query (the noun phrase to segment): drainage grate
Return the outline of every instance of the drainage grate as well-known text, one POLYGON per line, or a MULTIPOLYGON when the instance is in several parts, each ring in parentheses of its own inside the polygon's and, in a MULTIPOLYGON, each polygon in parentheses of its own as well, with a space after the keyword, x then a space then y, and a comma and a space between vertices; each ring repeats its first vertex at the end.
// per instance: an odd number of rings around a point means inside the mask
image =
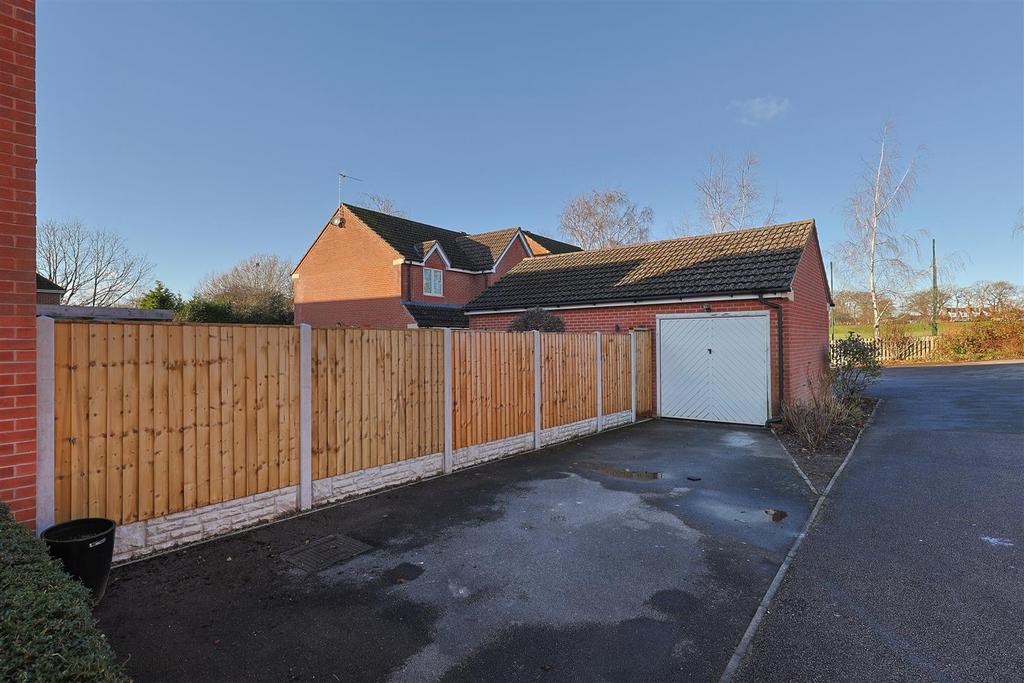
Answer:
POLYGON ((373 549, 372 547, 360 541, 341 535, 329 535, 283 552, 280 557, 287 562, 308 572, 316 572, 335 565, 373 549))

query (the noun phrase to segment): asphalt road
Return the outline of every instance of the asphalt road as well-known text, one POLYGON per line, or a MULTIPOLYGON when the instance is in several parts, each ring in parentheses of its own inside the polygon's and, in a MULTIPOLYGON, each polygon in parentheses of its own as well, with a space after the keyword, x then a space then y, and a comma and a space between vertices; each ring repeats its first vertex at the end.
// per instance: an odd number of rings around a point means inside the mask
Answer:
POLYGON ((773 436, 763 430, 655 421, 475 468, 117 569, 97 615, 116 652, 136 681, 313 680, 465 680, 714 680, 720 674, 794 539, 806 523, 814 498, 773 436), (281 554, 331 534, 343 534, 371 545, 370 552, 307 574, 285 561, 281 554))
POLYGON ((1003 681, 1024 679, 1024 363, 889 369, 875 392, 884 401, 796 557, 734 680, 752 681, 1003 681))

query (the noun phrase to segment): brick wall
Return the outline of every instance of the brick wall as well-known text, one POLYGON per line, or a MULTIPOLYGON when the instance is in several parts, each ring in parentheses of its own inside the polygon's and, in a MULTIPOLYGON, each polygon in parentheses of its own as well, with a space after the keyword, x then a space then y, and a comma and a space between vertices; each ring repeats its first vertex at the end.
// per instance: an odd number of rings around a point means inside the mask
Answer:
POLYGON ((784 335, 787 396, 798 401, 805 400, 812 391, 812 384, 819 380, 828 363, 828 344, 829 322, 828 287, 818 241, 815 235, 805 250, 795 276, 793 286, 794 301, 786 302, 784 315, 785 325, 784 335))
POLYGON ((297 267, 294 282, 295 321, 316 326, 405 327, 414 321, 402 305, 402 266, 393 262, 401 256, 345 208, 341 227, 328 223, 297 267))
MULTIPOLYGON (((783 306, 784 333, 784 399, 801 400, 809 393, 808 383, 815 380, 827 365, 828 333, 828 314, 827 291, 819 248, 815 236, 805 251, 797 270, 793 286, 793 300, 771 299, 783 306)), ((701 303, 641 305, 561 310, 552 311, 564 320, 567 332, 625 332, 635 328, 646 328, 656 332, 656 315, 672 313, 695 313, 703 311, 701 303)), ((770 349, 772 406, 773 415, 779 415, 778 392, 776 313, 753 299, 711 301, 711 312, 770 310, 770 349)), ((470 328, 475 329, 505 330, 517 314, 470 315, 470 328)), ((656 342, 652 355, 652 376, 656 383, 656 342)), ((654 389, 655 405, 657 400, 657 385, 654 389)))
POLYGON ((34 527, 35 511, 35 232, 36 215, 35 176, 36 155, 35 130, 35 0, 4 0, 0 5, 0 179, 0 307, 0 499, 7 504, 18 521, 34 527))
POLYGON ((58 305, 61 303, 62 295, 55 292, 37 292, 35 298, 36 304, 49 305, 58 305))

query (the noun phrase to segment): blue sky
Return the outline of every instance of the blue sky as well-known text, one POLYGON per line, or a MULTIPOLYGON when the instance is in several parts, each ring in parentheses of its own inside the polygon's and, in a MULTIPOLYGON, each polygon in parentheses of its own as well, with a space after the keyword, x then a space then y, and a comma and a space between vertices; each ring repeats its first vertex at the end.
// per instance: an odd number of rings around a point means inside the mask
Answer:
POLYGON ((816 218, 825 250, 844 236, 844 209, 884 120, 891 120, 905 154, 926 147, 919 186, 900 222, 909 230, 926 229, 939 240, 939 253, 959 251, 971 260, 957 279, 1024 279, 1024 235, 1011 236, 1024 200, 1024 13, 1021 3, 485 4, 41 3, 38 11, 39 219, 77 216, 88 224, 117 230, 156 264, 156 276, 187 295, 199 278, 260 250, 298 259, 330 215, 337 201, 336 173, 340 168, 365 180, 347 185, 346 199, 358 204, 364 191, 389 195, 411 218, 454 229, 476 230, 517 225, 556 236, 560 210, 572 196, 595 188, 620 187, 655 212, 654 237, 667 237, 695 203, 693 185, 709 153, 759 153, 764 187, 781 195, 780 219, 816 218))

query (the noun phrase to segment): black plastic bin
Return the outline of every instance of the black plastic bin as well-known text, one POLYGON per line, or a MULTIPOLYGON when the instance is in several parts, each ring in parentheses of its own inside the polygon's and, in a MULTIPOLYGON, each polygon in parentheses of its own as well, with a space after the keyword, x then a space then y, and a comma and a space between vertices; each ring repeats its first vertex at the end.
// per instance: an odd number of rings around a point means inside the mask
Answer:
POLYGON ((92 591, 93 598, 97 602, 103 597, 110 572, 113 550, 116 525, 113 521, 101 518, 84 518, 61 523, 50 527, 43 532, 41 538, 46 542, 51 556, 61 561, 66 571, 78 579, 92 591))

